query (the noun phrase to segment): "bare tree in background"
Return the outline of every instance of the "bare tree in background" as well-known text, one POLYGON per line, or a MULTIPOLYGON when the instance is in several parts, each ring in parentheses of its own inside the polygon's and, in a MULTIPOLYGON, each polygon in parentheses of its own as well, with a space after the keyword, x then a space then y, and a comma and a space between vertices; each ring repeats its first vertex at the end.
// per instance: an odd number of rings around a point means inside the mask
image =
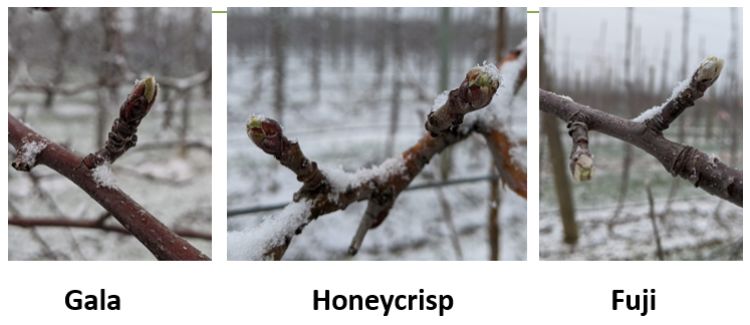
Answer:
POLYGON ((391 33, 393 38, 393 47, 394 63, 392 66, 393 71, 392 76, 392 92, 390 98, 391 102, 388 135, 387 134, 385 156, 392 156, 395 149, 396 136, 398 131, 399 115, 401 108, 401 91, 403 62, 404 54, 401 25, 401 8, 393 8, 393 13, 392 17, 393 21, 391 33))
POLYGON ((276 117, 279 121, 283 121, 284 109, 286 103, 285 92, 286 55, 287 37, 286 24, 288 8, 270 8, 271 28, 271 54, 273 58, 274 75, 273 80, 274 90, 274 106, 276 117))
MULTIPOLYGON (((560 215, 562 222, 564 235, 563 240, 566 244, 575 245, 578 240, 578 229, 575 217, 575 211, 570 182, 567 175, 563 150, 558 122, 554 117, 544 113, 541 117, 542 121, 542 129, 548 142, 549 159, 552 170, 556 195, 559 206, 560 215)), ((549 66, 545 58, 546 51, 544 38, 540 37, 540 70, 540 85, 543 87, 552 87, 552 81, 548 71, 549 66)))
MULTIPOLYGON (((633 36, 633 8, 626 8, 626 42, 624 60, 624 81, 623 81, 625 92, 627 111, 631 116, 635 114, 635 97, 634 86, 631 75, 631 63, 634 51, 632 50, 633 36)), ((630 172, 633 159, 633 147, 628 143, 624 141, 623 146, 624 156, 622 164, 622 169, 619 194, 616 208, 612 218, 613 221, 618 218, 620 214, 627 196, 630 179, 630 172)))

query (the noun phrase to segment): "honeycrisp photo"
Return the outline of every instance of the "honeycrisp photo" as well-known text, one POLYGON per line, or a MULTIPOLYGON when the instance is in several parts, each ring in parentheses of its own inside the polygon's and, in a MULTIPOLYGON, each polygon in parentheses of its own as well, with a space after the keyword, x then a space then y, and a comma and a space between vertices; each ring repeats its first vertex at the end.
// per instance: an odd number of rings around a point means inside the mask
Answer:
POLYGON ((230 260, 326 260, 335 259, 392 260, 522 260, 526 258, 526 16, 523 8, 253 8, 233 10, 228 19, 229 48, 228 175, 228 255, 230 260))

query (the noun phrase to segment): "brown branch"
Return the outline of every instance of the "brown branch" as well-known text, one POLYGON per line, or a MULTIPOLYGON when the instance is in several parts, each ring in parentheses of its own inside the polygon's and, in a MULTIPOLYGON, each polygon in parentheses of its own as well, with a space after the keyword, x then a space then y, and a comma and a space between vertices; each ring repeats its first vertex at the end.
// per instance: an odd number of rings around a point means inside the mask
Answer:
POLYGON ((634 120, 645 122, 647 126, 657 132, 665 131, 673 121, 687 108, 693 106, 695 101, 701 98, 706 90, 717 80, 723 67, 723 60, 711 56, 703 61, 693 74, 691 78, 685 81, 676 89, 674 94, 663 104, 645 112, 634 120), (655 113, 652 117, 650 113, 655 113))
POLYGON ((72 181, 114 216, 123 226, 149 249, 157 259, 172 260, 204 260, 209 258, 172 231, 116 186, 95 179, 95 172, 98 168, 91 169, 91 166, 97 166, 104 161, 110 161, 117 157, 128 148, 127 144, 135 142, 129 133, 133 127, 131 121, 140 120, 151 105, 156 92, 156 86, 148 87, 148 81, 143 81, 136 86, 121 110, 121 122, 113 127, 113 132, 121 138, 111 137, 112 143, 93 155, 96 159, 89 158, 90 165, 74 153, 36 132, 10 114, 8 116, 9 143, 17 149, 18 155, 12 166, 20 171, 28 170, 36 164, 46 165, 72 181), (120 138, 127 139, 129 141, 117 142, 120 138), (21 161, 17 160, 19 156, 26 157, 21 161))
MULTIPOLYGON (((449 92, 446 99, 428 116, 425 127, 429 132, 398 158, 392 158, 371 169, 329 178, 329 172, 319 169, 316 163, 306 157, 297 143, 286 138, 280 124, 274 120, 259 116, 251 116, 246 127, 247 134, 256 145, 266 153, 271 155, 297 175, 297 179, 304 184, 294 196, 294 203, 289 204, 280 214, 264 219, 257 232, 270 238, 254 237, 243 238, 242 234, 229 233, 230 246, 237 240, 244 246, 229 250, 230 259, 242 258, 259 259, 281 259, 294 236, 300 233, 308 223, 323 215, 346 208, 354 202, 368 201, 367 208, 349 248, 350 254, 357 253, 368 230, 377 227, 386 219, 398 196, 422 170, 431 159, 448 147, 465 139, 475 132, 484 134, 495 155, 501 178, 519 195, 526 197, 526 175, 522 168, 514 164, 510 151, 513 145, 508 136, 501 131, 502 125, 492 116, 476 116, 469 122, 464 122, 463 115, 487 107, 500 85, 498 68, 493 65, 487 64, 470 70, 459 87, 449 92), (493 119, 492 123, 486 123, 485 119, 493 119)), ((526 75, 519 70, 515 86, 523 83, 526 75)), ((518 59, 523 52, 514 52, 514 58, 518 59)))
POLYGON ((661 162, 665 169, 673 175, 681 177, 707 192, 742 207, 742 172, 726 165, 714 157, 702 152, 695 148, 666 139, 661 132, 687 107, 691 105, 718 77, 720 70, 720 59, 708 58, 694 73, 690 83, 662 106, 655 108, 633 120, 628 120, 575 102, 569 98, 557 95, 548 91, 540 89, 540 110, 570 123, 579 122, 587 126, 589 130, 601 132, 637 146, 661 162))
MULTIPOLYGON (((80 220, 63 217, 23 217, 16 215, 12 215, 8 221, 9 225, 25 228, 54 227, 76 228, 87 229, 92 229, 130 235, 131 233, 126 229, 120 226, 110 225, 103 223, 108 218, 87 220, 80 220)), ((206 240, 211 240, 211 234, 187 229, 178 229, 173 231, 178 235, 185 238, 192 238, 206 240)))
POLYGON ((525 169, 514 162, 510 151, 514 146, 507 134, 498 129, 480 130, 479 131, 484 137, 491 152, 496 169, 504 185, 508 186, 510 189, 523 198, 527 198, 527 177, 525 169))

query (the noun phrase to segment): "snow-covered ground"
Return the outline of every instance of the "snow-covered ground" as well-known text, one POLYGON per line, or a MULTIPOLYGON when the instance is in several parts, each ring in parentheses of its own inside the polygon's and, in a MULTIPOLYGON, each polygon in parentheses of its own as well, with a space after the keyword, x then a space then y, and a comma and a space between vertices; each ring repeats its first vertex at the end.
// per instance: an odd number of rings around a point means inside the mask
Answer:
MULTIPOLYGON (((742 208, 712 196, 681 179, 673 202, 665 215, 666 202, 674 179, 656 159, 638 149, 634 149, 634 159, 625 206, 617 219, 613 219, 620 186, 623 152, 622 142, 600 134, 590 134, 590 147, 595 159, 594 175, 590 181, 579 183, 572 183, 579 234, 578 244, 573 248, 563 242, 563 232, 548 159, 543 159, 540 189, 540 258, 551 260, 575 259, 580 260, 657 260, 655 238, 649 214, 646 184, 650 184, 655 200, 654 208, 665 259, 672 260, 721 260, 732 259, 742 235, 742 208)), ((728 144, 717 139, 689 138, 686 142, 708 153, 712 153, 725 162, 729 162, 728 144)), ((687 134, 701 134, 702 129, 688 128, 687 134)), ((666 136, 675 139, 674 130, 669 130, 666 136)), ((544 151, 544 155, 549 154, 543 141, 544 151)), ((570 143, 564 142, 565 147, 569 148, 570 143)))
MULTIPOLYGON (((203 150, 189 150, 184 158, 180 156, 176 147, 144 150, 137 145, 111 166, 117 185, 165 224, 174 229, 190 229, 207 233, 211 233, 211 155, 203 150)), ((9 260, 57 259, 92 260, 151 260, 154 256, 132 236, 87 229, 37 228, 38 237, 32 230, 9 226, 9 260)), ((80 155, 84 155, 95 150, 96 111, 93 91, 73 97, 58 97, 53 109, 47 112, 42 106, 43 96, 16 93, 10 99, 10 111, 15 117, 20 117, 37 131, 54 141, 64 144, 80 155)), ((104 211, 96 202, 71 182, 45 166, 37 166, 31 171, 38 176, 41 191, 37 191, 29 175, 9 168, 9 203, 25 217, 63 217, 86 220, 93 220, 104 211)), ((177 105, 172 128, 162 129, 164 102, 157 102, 139 127, 138 144, 171 142, 178 139, 177 128, 180 124, 180 104, 177 105)), ((192 97, 189 138, 211 144, 211 118, 210 101, 197 92, 192 97)), ((196 239, 187 239, 204 253, 211 255, 211 241, 196 239)), ((120 104, 118 101, 110 112, 110 121, 114 120, 120 104)), ((131 88, 124 88, 120 90, 122 99, 131 88)), ((14 156, 12 146, 8 146, 10 159, 14 156)), ((116 226, 116 219, 106 221, 116 226)))
MULTIPOLYGON (((295 53, 288 61, 286 91, 286 106, 283 118, 284 132, 290 139, 297 139, 306 155, 328 170, 339 167, 348 172, 380 164, 388 158, 385 153, 390 108, 392 69, 386 69, 380 87, 376 86, 377 74, 368 56, 359 52, 353 68, 333 68, 328 60, 323 60, 320 102, 315 103, 312 89, 309 62, 303 53, 295 53)), ((245 133, 245 122, 251 113, 274 117, 271 63, 258 74, 253 69, 258 62, 270 62, 268 58, 255 56, 245 57, 230 54, 228 88, 228 210, 289 202, 300 186, 293 173, 253 145, 245 133)), ((401 193, 387 220, 378 228, 370 231, 355 259, 368 260, 449 260, 457 259, 437 199, 436 188, 401 193)), ((356 203, 345 210, 322 216, 307 226, 301 234, 293 239, 284 259, 348 259, 346 252, 365 208, 365 203, 356 203)), ((488 258, 487 223, 489 182, 482 182, 444 187, 459 235, 463 259, 480 260, 488 258)), ((437 69, 418 69, 414 57, 405 61, 401 109, 394 156, 413 144, 424 132, 425 117, 437 95, 437 69)), ((526 260, 526 201, 510 191, 503 189, 501 208, 501 258, 505 260, 526 260)), ((451 179, 489 175, 491 159, 482 138, 475 136, 453 146, 454 166, 451 179)), ((526 90, 525 86, 510 105, 500 108, 507 112, 504 122, 515 138, 526 138, 526 90)), ((230 231, 240 229, 250 231, 265 215, 274 214, 277 210, 231 217, 228 223, 230 231)), ((461 58, 453 61, 451 75, 452 88, 458 86, 467 70, 479 62, 461 58)), ((412 185, 437 179, 437 157, 425 169, 412 185)))

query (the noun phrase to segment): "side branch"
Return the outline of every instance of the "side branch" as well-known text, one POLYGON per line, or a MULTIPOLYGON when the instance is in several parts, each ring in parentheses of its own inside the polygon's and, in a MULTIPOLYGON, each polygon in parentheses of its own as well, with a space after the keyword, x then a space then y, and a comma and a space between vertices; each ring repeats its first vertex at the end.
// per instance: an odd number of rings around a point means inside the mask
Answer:
MULTIPOLYGON (((86 220, 81 220, 62 217, 47 217, 41 218, 21 217, 22 216, 11 216, 8 220, 9 225, 25 228, 52 227, 57 227, 76 228, 98 230, 129 235, 132 233, 120 226, 110 225, 104 223, 105 220, 98 219, 86 220)), ((206 240, 211 240, 212 234, 186 229, 176 229, 174 232, 178 235, 185 238, 192 238, 206 240)))
POLYGON ((152 76, 142 81, 137 82, 134 88, 120 108, 119 112, 119 116, 114 122, 110 132, 103 148, 92 154, 85 157, 83 163, 87 168, 92 169, 105 163, 112 163, 121 156, 129 149, 135 146, 137 141, 137 129, 142 119, 147 115, 155 101, 158 90, 158 85, 152 76))
POLYGON ((573 121, 568 124, 568 130, 573 142, 573 146, 570 157, 570 170, 574 177, 578 181, 586 181, 591 179, 593 167, 593 157, 588 146, 588 127, 585 123, 578 121, 573 121))
POLYGON ((552 114, 564 121, 579 121, 584 123, 588 126, 589 130, 598 131, 634 145, 643 150, 660 161, 667 171, 674 176, 679 176, 689 181, 695 186, 707 192, 742 207, 742 172, 726 165, 714 157, 708 155, 695 148, 671 141, 663 137, 660 132, 655 132, 642 123, 622 118, 575 102, 569 98, 557 95, 551 92, 540 89, 540 111, 552 114))
POLYGON ((724 62, 720 59, 712 56, 705 59, 696 70, 690 78, 685 80, 675 88, 670 98, 660 106, 657 106, 645 111, 633 120, 637 122, 643 122, 651 129, 657 132, 661 132, 667 129, 673 121, 689 107, 693 106, 695 101, 701 98, 706 90, 717 80, 720 75, 724 62))
POLYGON ((511 153, 513 145, 509 137, 502 131, 495 129, 479 130, 487 142, 488 147, 492 155, 495 166, 501 181, 510 189, 523 198, 527 198, 527 177, 526 170, 513 161, 513 157, 511 153))

